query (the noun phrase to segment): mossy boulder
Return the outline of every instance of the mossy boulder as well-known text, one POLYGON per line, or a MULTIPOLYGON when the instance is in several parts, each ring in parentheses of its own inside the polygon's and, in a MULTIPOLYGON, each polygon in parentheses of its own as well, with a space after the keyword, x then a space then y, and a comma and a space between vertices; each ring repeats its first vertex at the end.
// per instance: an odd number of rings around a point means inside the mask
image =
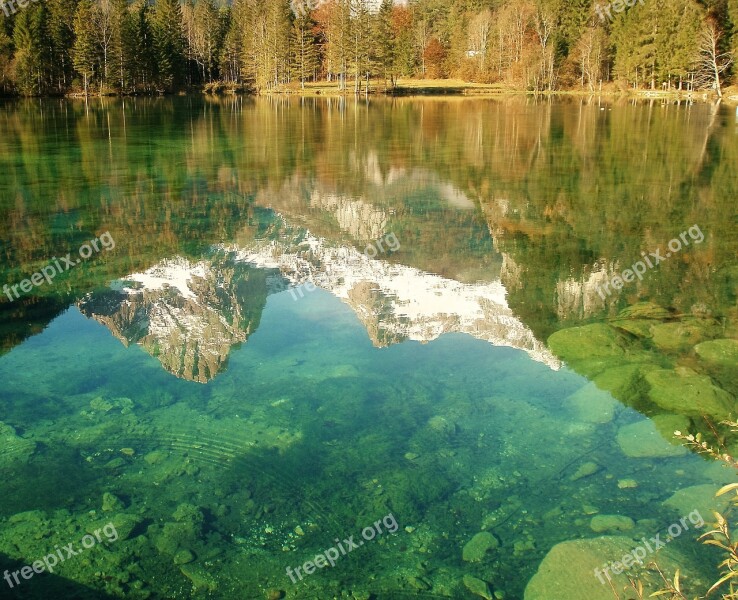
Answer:
POLYGON ((729 367, 738 368, 738 340, 732 339, 717 339, 698 344, 694 349, 697 355, 710 366, 717 367, 729 367))
MULTIPOLYGON (((592 539, 574 540, 563 542, 553 547, 546 556, 525 589, 524 600, 613 600, 612 590, 603 571, 603 567, 615 561, 620 561, 640 543, 623 536, 604 536, 592 539)), ((671 547, 666 547, 654 555, 666 577, 672 580, 675 569, 679 568, 683 576, 683 590, 690 598, 709 584, 698 573, 689 560, 671 547)), ((663 584, 656 571, 645 569, 645 560, 643 566, 636 563, 629 569, 621 574, 609 573, 614 589, 623 590, 629 585, 628 577, 637 578, 644 584, 644 597, 660 589, 663 584)))
POLYGON ((622 531, 629 531, 635 527, 635 522, 629 517, 621 515, 595 515, 590 522, 590 527, 594 532, 598 533, 622 531))
POLYGON ((689 431, 691 424, 690 419, 682 415, 666 414, 659 414, 651 417, 651 421, 663 438, 673 444, 681 443, 674 438, 674 431, 689 431))
POLYGON ((694 511, 698 511, 702 518, 708 523, 714 521, 713 511, 723 512, 730 506, 731 495, 727 494, 718 497, 714 496, 721 486, 710 484, 703 484, 687 487, 676 491, 673 495, 663 502, 664 506, 671 508, 677 512, 680 516, 686 516, 694 511))
POLYGON ((707 337, 707 334, 704 329, 693 322, 673 322, 655 325, 651 328, 653 344, 660 349, 667 352, 679 352, 687 350, 707 337))
POLYGON ((624 353, 624 340, 620 334, 608 325, 600 323, 560 330, 549 337, 548 343, 551 350, 558 356, 564 360, 569 361, 585 360, 597 357, 622 357, 624 353))
POLYGON ((499 546, 499 540, 490 532, 484 531, 478 533, 463 547, 462 554, 463 560, 469 562, 479 562, 483 560, 487 552, 499 546))
POLYGON ((653 335, 651 329, 654 325, 654 321, 649 319, 617 319, 609 322, 611 326, 619 330, 623 331, 640 338, 649 338, 653 335))
POLYGON ((626 339, 613 328, 605 324, 598 323, 589 325, 564 329, 553 334, 548 339, 548 345, 552 352, 570 365, 579 373, 590 378, 612 366, 614 362, 625 362, 625 355, 626 339))
POLYGON ((732 396, 724 390, 715 386, 709 376, 701 375, 690 369, 679 367, 675 369, 659 369, 651 371, 645 374, 645 379, 649 386, 648 396, 651 401, 662 408, 677 413, 690 416, 700 416, 705 415, 718 419, 726 419, 735 407, 735 402, 732 396))
POLYGON ((668 310, 652 302, 639 302, 624 309, 618 314, 617 319, 640 319, 663 320, 670 318, 673 315, 668 310))
POLYGON ((15 429, 11 426, 4 423, 0 422, 0 466, 4 466, 20 462, 26 462, 35 451, 37 445, 32 441, 18 436, 15 429))
POLYGON ((688 453, 685 447, 675 442, 672 438, 663 436, 653 421, 649 419, 623 426, 617 433, 617 441, 624 454, 632 458, 649 458, 682 456, 688 453))
POLYGON ((494 600, 488 585, 485 581, 467 574, 463 578, 464 586, 474 595, 478 597, 483 598, 486 600, 494 600))

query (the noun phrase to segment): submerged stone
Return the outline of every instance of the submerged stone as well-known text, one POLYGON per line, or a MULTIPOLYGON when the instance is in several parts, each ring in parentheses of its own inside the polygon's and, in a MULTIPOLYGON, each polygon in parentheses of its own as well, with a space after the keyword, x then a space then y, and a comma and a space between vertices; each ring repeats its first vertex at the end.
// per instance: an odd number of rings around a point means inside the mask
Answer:
POLYGON ((617 441, 624 454, 632 458, 646 458, 683 456, 689 451, 681 445, 676 445, 664 439, 654 423, 649 419, 621 427, 617 434, 617 441))
POLYGON ((627 531, 633 529, 636 523, 629 517, 621 515, 595 515, 590 522, 590 527, 594 532, 598 533, 620 531, 627 531))
POLYGON ((487 582, 467 574, 463 578, 463 582, 466 588, 473 594, 486 600, 494 600, 487 583, 487 582))
MULTIPOLYGON (((725 494, 716 498, 715 494, 721 487, 710 483, 688 487, 678 490, 669 498, 663 502, 663 505, 673 509, 681 516, 687 516, 694 511, 698 512, 702 519, 712 523, 714 519, 712 511, 723 512, 729 507, 732 494, 725 494)), ((698 521, 698 516, 696 513, 693 519, 698 521)))
POLYGON ((672 315, 668 310, 652 302, 640 302, 623 309, 618 315, 617 319, 642 319, 663 320, 671 317, 672 315))
POLYGON ((476 534, 463 548, 462 555, 464 561, 471 562, 479 562, 484 559, 487 552, 498 547, 499 543, 498 539, 490 532, 484 531, 476 534))
POLYGON ((655 346, 662 350, 669 352, 676 352, 686 350, 703 340, 707 337, 705 330, 694 323, 686 322, 675 322, 671 323, 661 323, 652 327, 652 340, 655 346))
POLYGON ((188 578, 191 582, 196 591, 205 591, 214 592, 217 588, 217 583, 215 579, 207 568, 202 566, 197 561, 180 566, 180 570, 184 576, 188 578))
POLYGON ((579 420, 591 423, 597 423, 602 424, 610 422, 614 418, 615 410, 619 403, 614 399, 610 393, 601 389, 594 383, 591 382, 567 398, 565 402, 579 420))
POLYGON ((711 366, 722 367, 738 367, 738 340, 732 339, 718 339, 697 344, 694 349, 697 355, 711 366))
POLYGON ((638 337, 645 338, 650 338, 652 335, 651 329, 654 325, 654 321, 649 319, 617 319, 613 321, 610 321, 610 325, 616 328, 627 332, 638 337))
POLYGON ((682 368, 673 369, 657 369, 646 374, 645 378, 650 387, 648 394, 650 400, 662 408, 677 413, 690 416, 699 416, 706 415, 718 419, 723 419, 728 417, 735 407, 735 401, 729 393, 715 386, 709 376, 698 374, 690 369, 682 368))
POLYGON ((14 428, 4 423, 0 422, 0 467, 15 462, 26 462, 35 451, 36 447, 35 442, 18 436, 14 428))
POLYGON ((596 463, 591 461, 581 465, 573 475, 570 479, 572 482, 595 474, 600 471, 601 467, 596 463))
POLYGON ((552 334, 548 340, 549 348, 559 357, 565 361, 577 362, 594 358, 622 357, 624 353, 624 341, 621 335, 613 328, 605 324, 598 323, 584 326, 565 329, 552 334))
POLYGON ((102 505, 102 511, 105 512, 119 511, 124 508, 124 504, 118 497, 111 493, 106 492, 103 494, 102 505))
MULTIPOLYGON (((524 600, 613 600, 612 590, 603 571, 603 567, 615 561, 620 561, 640 543, 623 536, 604 536, 592 539, 574 540, 559 543, 549 551, 525 589, 524 600)), ((671 548, 665 548, 656 555, 659 566, 668 578, 672 579, 676 567, 682 571, 683 579, 692 587, 683 590, 688 594, 702 588, 706 582, 699 581, 690 561, 671 548)), ((628 570, 620 574, 609 572, 614 589, 625 590, 629 584, 628 577, 637 577, 644 584, 644 598, 661 588, 663 582, 656 572, 641 568, 637 563, 628 570)))

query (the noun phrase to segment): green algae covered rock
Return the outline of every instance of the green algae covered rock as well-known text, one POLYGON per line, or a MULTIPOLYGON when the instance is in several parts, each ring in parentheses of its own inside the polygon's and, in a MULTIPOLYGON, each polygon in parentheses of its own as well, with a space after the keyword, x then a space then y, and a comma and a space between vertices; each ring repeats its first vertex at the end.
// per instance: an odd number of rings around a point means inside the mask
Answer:
POLYGON ((635 522, 629 517, 621 515, 596 515, 591 519, 590 528, 597 533, 621 531, 627 531, 633 529, 635 526, 635 522))
POLYGON ((681 516, 686 516, 694 511, 698 511, 699 515, 708 522, 713 522, 714 518, 712 514, 713 511, 723 512, 729 507, 731 495, 727 494, 716 498, 715 494, 721 487, 713 484, 702 484, 681 489, 676 492, 669 498, 663 502, 664 506, 674 509, 681 516))
POLYGON ((684 368, 660 369, 651 371, 645 374, 645 379, 650 387, 648 394, 649 399, 661 408, 684 415, 695 416, 707 415, 717 419, 726 419, 735 408, 735 402, 731 395, 723 389, 716 387, 708 376, 698 374, 690 369, 684 368))
POLYGON ((37 445, 32 441, 18 436, 14 428, 4 423, 0 422, 0 466, 5 466, 12 463, 19 462, 26 462, 35 451, 37 445))
POLYGON ((619 405, 618 401, 614 399, 610 393, 601 389, 594 383, 589 383, 570 396, 565 401, 567 406, 580 421, 602 424, 612 421, 616 409, 619 405))
POLYGON ((469 562, 479 562, 484 559, 487 552, 499 546, 499 540, 490 532, 484 531, 476 534, 463 548, 462 553, 463 560, 469 562))
POLYGON ((667 352, 677 352, 687 350, 707 337, 705 329, 694 322, 672 322, 655 325, 651 328, 653 344, 659 348, 667 352))
POLYGON ((466 588, 474 595, 487 600, 494 600, 487 583, 487 582, 467 574, 463 578, 463 582, 466 588))
POLYGON ((664 438, 655 423, 651 420, 644 420, 621 427, 617 434, 617 441, 624 454, 632 458, 649 458, 683 456, 689 452, 685 447, 675 442, 669 437, 664 438))
POLYGON ((623 357, 625 343, 623 337, 613 328, 605 324, 598 323, 584 326, 564 329, 551 335, 548 340, 549 348, 564 361, 570 361, 574 362, 596 358, 623 357))
POLYGON ((617 319, 642 319, 663 320, 672 317, 672 314, 666 309, 652 302, 640 302, 623 309, 618 315, 617 319))
POLYGON ((738 368, 738 340, 732 339, 719 339, 701 343, 694 347, 695 352, 700 358, 711 366, 722 367, 731 367, 738 368))
MULTIPOLYGON (((592 539, 574 540, 559 543, 549 551, 525 589, 524 600, 612 600, 614 595, 602 568, 609 563, 622 561, 640 543, 623 536, 604 536, 592 539)), ((705 586, 707 582, 700 579, 689 561, 670 546, 647 558, 656 558, 660 567, 667 577, 671 579, 676 568, 680 569, 683 576, 683 591, 690 597, 705 586), (689 590, 685 584, 685 580, 689 585, 689 590)), ((663 583, 655 572, 645 569, 646 560, 642 566, 637 563, 621 574, 609 573, 614 589, 623 590, 628 586, 628 577, 638 577, 644 586, 644 597, 658 590, 663 583)))

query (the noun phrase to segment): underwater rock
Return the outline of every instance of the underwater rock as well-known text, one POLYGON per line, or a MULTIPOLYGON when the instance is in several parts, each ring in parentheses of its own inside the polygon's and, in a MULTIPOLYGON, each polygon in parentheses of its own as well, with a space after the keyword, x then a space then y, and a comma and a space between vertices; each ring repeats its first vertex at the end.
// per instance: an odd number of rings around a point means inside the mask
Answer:
POLYGON ((726 485, 735 481, 735 469, 731 467, 726 463, 721 460, 716 460, 700 471, 701 475, 710 481, 721 486, 726 485))
POLYGON ((708 337, 704 329, 693 322, 674 322, 670 323, 661 323, 652 327, 652 340, 654 345, 660 349, 667 352, 677 352, 686 350, 708 337))
POLYGON ((665 414, 659 414, 651 417, 651 420, 657 430, 663 438, 673 443, 677 443, 674 437, 674 431, 689 431, 691 423, 689 418, 683 415, 665 414))
POLYGON ((31 456, 35 452, 36 446, 35 442, 23 438, 17 435, 16 430, 12 427, 0 421, 0 466, 4 466, 17 461, 26 462, 31 456))
POLYGON ((94 534, 95 531, 99 531, 104 529, 105 525, 112 523, 118 536, 118 540, 125 540, 129 538, 133 532, 144 520, 139 516, 125 513, 118 513, 111 518, 109 516, 104 519, 89 523, 85 527, 85 531, 90 534, 94 534))
POLYGON ((652 334, 651 329, 654 325, 654 321, 649 319, 617 319, 609 322, 609 324, 619 330, 623 331, 641 338, 651 338, 652 334))
POLYGON ((144 460, 147 464, 152 465, 158 464, 164 460, 168 456, 165 452, 161 450, 155 450, 148 453, 144 456, 144 460))
POLYGON ((172 516, 177 522, 190 523, 196 526, 200 525, 204 521, 204 516, 201 510, 197 506, 187 503, 180 503, 177 507, 172 516))
POLYGON ((183 565, 191 563, 195 560, 195 556, 190 550, 186 549, 181 549, 176 552, 174 556, 173 561, 175 565, 183 565))
POLYGON ((592 380, 600 389, 608 391, 616 398, 621 401, 629 403, 638 398, 641 394, 641 389, 645 387, 642 381, 642 375, 650 370, 653 370, 659 367, 654 365, 644 364, 627 364, 605 369, 592 380))
POLYGON ((126 397, 122 397, 111 400, 106 399, 101 396, 99 396, 90 401, 90 407, 93 411, 98 412, 106 413, 114 409, 119 409, 121 414, 128 414, 132 411, 134 404, 132 400, 126 397))
POLYGON ((618 319, 642 319, 663 320, 671 317, 672 315, 668 310, 652 302, 639 302, 623 309, 617 316, 618 319))
POLYGON ((650 386, 648 397, 657 405, 672 412, 690 416, 698 416, 707 415, 719 419, 727 418, 735 406, 735 401, 729 393, 713 385, 712 380, 707 376, 698 374, 693 370, 681 367, 672 370, 668 369, 658 369, 646 373, 645 378, 650 386))
POLYGON ((118 497, 108 491, 103 494, 102 505, 102 512, 114 512, 122 510, 126 507, 124 504, 118 497))
POLYGON ((595 515, 590 522, 590 527, 594 532, 599 533, 617 531, 627 531, 633 529, 636 523, 629 517, 621 515, 595 515))
POLYGON ((594 462, 590 461, 581 465, 569 480, 573 482, 592 475, 601 470, 601 466, 594 462))
POLYGON ((180 566, 181 573, 192 582, 195 591, 205 591, 214 592, 217 588, 217 582, 211 574, 208 569, 195 562, 180 566))
POLYGON ((590 382, 582 388, 577 391, 566 399, 566 404, 572 411, 577 419, 584 422, 602 424, 610 422, 614 416, 616 407, 620 404, 613 398, 609 392, 601 389, 594 383, 590 382))
POLYGON ((734 367, 738 366, 738 340, 732 339, 718 339, 697 344, 694 349, 695 353, 703 360, 711 366, 718 367, 734 367))
POLYGON ((467 574, 463 578, 463 582, 466 588, 473 594, 486 600, 494 600, 494 597, 492 596, 487 582, 467 574))
POLYGON ((598 323, 589 325, 564 329, 552 334, 548 339, 549 348, 561 359, 575 363, 596 358, 622 358, 625 353, 624 349, 625 345, 623 337, 613 328, 605 324, 598 323))
POLYGON ((723 512, 729 507, 730 503, 731 495, 727 494, 719 497, 715 497, 715 493, 719 490, 720 486, 709 484, 704 484, 688 487, 678 490, 669 498, 663 502, 664 506, 674 509, 681 516, 685 516, 697 510, 702 517, 708 521, 713 520, 712 511, 723 512))
POLYGON ((408 578, 408 582, 412 588, 422 591, 429 591, 432 587, 431 583, 421 577, 416 577, 412 576, 408 578))
POLYGON ((427 424, 429 429, 444 437, 450 437, 456 433, 456 425, 445 417, 438 415, 430 418, 427 424))
POLYGON ((673 445, 662 436, 652 420, 648 419, 620 427, 617 436, 617 442, 625 455, 632 458, 649 458, 682 456, 687 454, 688 450, 680 445, 673 445))
POLYGON ((630 489, 637 488, 638 484, 636 480, 632 479, 622 479, 617 481, 617 485, 619 489, 630 489))
POLYGON ((490 532, 483 531, 478 533, 463 547, 462 554, 463 560, 469 562, 480 562, 485 556, 488 551, 497 548, 500 544, 498 539, 490 532))
MULTIPOLYGON (((566 541, 558 544, 551 549, 539 566, 538 570, 525 589, 524 600, 612 600, 613 593, 602 570, 605 565, 621 559, 640 544, 624 536, 604 536, 596 538, 566 541)), ((661 550, 657 555, 658 565, 670 580, 676 568, 680 568, 683 578, 682 590, 688 594, 702 588, 705 582, 698 580, 697 571, 686 557, 679 554, 670 546, 661 550), (688 582, 692 589, 686 589, 684 582, 688 582)), ((613 588, 623 590, 629 585, 628 577, 638 577, 644 586, 644 598, 661 588, 663 583, 655 572, 649 571, 636 564, 621 574, 610 572, 613 588)))

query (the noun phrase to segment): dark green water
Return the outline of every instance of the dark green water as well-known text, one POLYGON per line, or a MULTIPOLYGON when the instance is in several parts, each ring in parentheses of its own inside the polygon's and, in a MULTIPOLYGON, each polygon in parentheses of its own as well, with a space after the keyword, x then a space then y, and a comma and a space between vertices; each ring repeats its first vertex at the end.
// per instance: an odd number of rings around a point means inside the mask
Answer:
MULTIPOLYGON (((0 274, 9 287, 0 304, 0 571, 14 572, 112 523, 117 533, 14 586, 0 580, 1 598, 476 598, 572 600, 564 585, 574 585, 587 600, 615 597, 579 555, 566 555, 524 591, 548 553, 561 542, 618 536, 593 564, 620 559, 619 543, 647 539, 696 510, 709 521, 714 491, 736 475, 678 446, 673 430, 719 436, 726 451, 738 449, 724 419, 737 416, 738 299, 738 122, 730 108, 699 105, 453 100, 350 101, 177 99, 90 102, 32 101, 0 106, 0 274), (603 283, 683 233, 681 248, 620 290, 600 294, 603 283), (291 581, 289 572, 352 536, 362 544, 329 566, 291 581), (15 298, 11 288, 57 260, 61 271, 15 298), (481 531, 489 532, 477 557, 467 543, 481 531)), ((678 562, 694 589, 717 576, 715 555, 701 548, 694 527, 670 543, 662 568, 678 562)))

